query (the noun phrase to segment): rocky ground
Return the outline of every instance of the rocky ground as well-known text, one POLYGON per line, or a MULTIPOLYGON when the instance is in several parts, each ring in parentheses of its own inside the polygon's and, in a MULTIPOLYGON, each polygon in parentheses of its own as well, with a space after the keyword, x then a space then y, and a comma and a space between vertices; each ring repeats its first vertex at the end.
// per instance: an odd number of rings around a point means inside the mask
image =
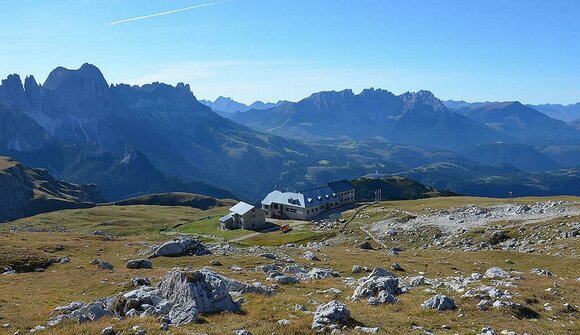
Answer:
POLYGON ((304 334, 319 333, 359 334, 579 334, 578 311, 580 300, 580 261, 576 253, 580 240, 578 232, 580 219, 578 199, 523 199, 512 203, 476 198, 450 198, 374 204, 356 212, 344 213, 342 222, 328 223, 318 241, 287 243, 276 246, 254 246, 208 240, 204 236, 176 235, 135 228, 133 234, 116 235, 107 230, 108 222, 99 230, 80 231, 67 227, 61 231, 26 230, 10 224, 0 235, 3 273, 0 277, 0 333, 5 334, 225 334, 304 334))

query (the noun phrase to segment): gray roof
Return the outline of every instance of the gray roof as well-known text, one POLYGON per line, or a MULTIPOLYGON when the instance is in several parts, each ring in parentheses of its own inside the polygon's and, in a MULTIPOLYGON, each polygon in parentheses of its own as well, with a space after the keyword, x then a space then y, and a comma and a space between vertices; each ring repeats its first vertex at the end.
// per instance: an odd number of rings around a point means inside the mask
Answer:
POLYGON ((349 191, 354 189, 354 186, 347 180, 338 180, 340 181, 335 181, 327 183, 328 187, 330 187, 333 191, 337 193, 349 191))
POLYGON ((223 223, 228 222, 230 220, 232 220, 232 214, 230 214, 232 213, 228 214, 220 218, 219 221, 223 223))
POLYGON ((333 190, 326 186, 300 192, 283 192, 276 190, 268 194, 264 200, 261 203, 265 205, 271 205, 272 203, 276 203, 295 207, 306 208, 315 207, 334 202, 337 199, 336 194, 333 190))
POLYGON ((240 202, 238 203, 229 209, 230 211, 231 212, 236 214, 243 215, 255 208, 255 207, 251 205, 244 202, 240 202))

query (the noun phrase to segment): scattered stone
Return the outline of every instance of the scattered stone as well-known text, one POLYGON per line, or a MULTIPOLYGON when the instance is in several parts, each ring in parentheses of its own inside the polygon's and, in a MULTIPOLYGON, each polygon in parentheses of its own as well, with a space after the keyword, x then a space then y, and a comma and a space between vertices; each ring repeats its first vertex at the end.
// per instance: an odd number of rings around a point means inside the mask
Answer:
POLYGON ((377 327, 368 327, 356 326, 354 329, 364 333, 373 334, 377 334, 379 330, 379 328, 377 327))
POLYGON ((101 333, 103 335, 114 335, 115 333, 115 331, 114 331, 112 326, 107 326, 109 327, 104 328, 101 333))
POLYGON ((33 333, 47 329, 45 328, 47 327, 40 325, 39 325, 35 327, 30 330, 30 333, 33 333))
POLYGON ((315 254, 310 251, 305 251, 302 257, 302 258, 306 260, 315 261, 320 261, 320 260, 315 254))
POLYGON ((313 317, 312 329, 320 332, 327 331, 331 331, 340 327, 347 324, 350 319, 350 312, 348 308, 344 303, 334 300, 325 304, 319 305, 316 310, 313 317))
POLYGON ((137 259, 139 260, 131 260, 127 262, 126 267, 129 269, 151 269, 152 267, 152 265, 150 261, 142 259, 137 259))
POLYGON ((307 311, 307 309, 304 305, 300 304, 296 304, 294 310, 297 311, 307 311))
POLYGON ((292 322, 290 320, 284 319, 282 319, 277 321, 278 325, 283 326, 290 325, 292 322))
POLYGON ((152 257, 169 257, 192 256, 199 256, 204 255, 211 254, 211 251, 206 248, 203 244, 196 240, 190 237, 180 237, 170 241, 166 242, 155 250, 151 256, 152 257))
POLYGON ((423 276, 417 276, 413 277, 409 277, 408 279, 408 282, 411 287, 415 287, 424 285, 425 283, 425 277, 423 276))
POLYGON ((151 285, 151 281, 149 278, 139 277, 133 277, 131 280, 132 285, 136 287, 143 286, 149 286, 151 285))
POLYGON ((491 302, 489 300, 483 299, 482 300, 481 299, 477 305, 477 307, 478 309, 484 311, 482 310, 487 310, 491 306, 491 302))
POLYGON ((373 305, 383 303, 394 303, 398 300, 394 296, 400 293, 400 289, 398 288, 399 280, 394 274, 381 268, 376 268, 369 276, 359 279, 359 284, 355 289, 351 299, 354 301, 365 299, 367 299, 367 303, 373 305))
POLYGON ((361 266, 357 265, 353 265, 352 269, 352 273, 360 273, 362 269, 361 266))
POLYGON ((275 254, 271 253, 264 253, 260 255, 260 256, 264 258, 273 260, 277 259, 277 256, 275 254))
POLYGON ((98 260, 99 259, 95 259, 90 262, 91 265, 97 265, 97 267, 101 269, 108 270, 112 271, 114 269, 113 265, 107 262, 98 260))
POLYGON ((485 327, 481 329, 481 333, 477 335, 496 335, 496 332, 490 327, 485 327))
POLYGON ((553 276, 553 272, 552 274, 550 271, 538 268, 535 268, 531 270, 531 273, 536 275, 547 276, 553 276))
POLYGON ((215 260, 210 261, 210 265, 213 266, 222 266, 222 264, 219 260, 213 259, 215 260))
POLYGON ((308 280, 323 279, 333 277, 338 277, 341 275, 336 271, 331 269, 317 268, 312 268, 311 270, 305 273, 300 272, 295 275, 300 279, 304 280, 308 280))
POLYGON ((509 277, 509 273, 506 271, 498 267, 491 267, 493 268, 489 268, 485 273, 485 277, 492 279, 499 278, 505 278, 509 277))
POLYGON ((444 295, 438 294, 437 294, 424 302, 424 303, 420 306, 424 308, 435 309, 442 311, 449 310, 453 310, 457 308, 457 307, 454 302, 454 300, 444 295))
POLYGON ((71 259, 70 257, 66 256, 62 256, 57 259, 58 263, 64 264, 66 263, 70 263, 71 259))
POLYGON ((400 271, 404 271, 404 270, 400 264, 395 262, 395 263, 392 264, 391 267, 392 270, 400 271))
POLYGON ((371 245, 368 241, 366 241, 361 243, 357 246, 361 249, 366 250, 373 250, 372 246, 371 245))
POLYGON ((252 333, 246 330, 242 329, 240 330, 236 330, 232 333, 235 335, 253 335, 252 333))

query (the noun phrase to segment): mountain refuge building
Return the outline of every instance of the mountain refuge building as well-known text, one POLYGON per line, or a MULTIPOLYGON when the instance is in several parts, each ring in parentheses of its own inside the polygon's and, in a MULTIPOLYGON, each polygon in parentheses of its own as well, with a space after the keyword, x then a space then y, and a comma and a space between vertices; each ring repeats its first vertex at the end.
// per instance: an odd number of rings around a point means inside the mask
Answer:
POLYGON ((325 186, 299 192, 283 192, 275 190, 268 194, 261 203, 262 209, 268 217, 272 218, 285 219, 308 220, 331 209, 346 206, 355 202, 355 193, 354 186, 347 180, 328 182, 325 186))
POLYGON ((225 230, 242 229, 252 230, 257 229, 266 224, 265 218, 266 214, 264 211, 244 202, 240 202, 229 209, 229 213, 219 219, 221 229, 225 230))

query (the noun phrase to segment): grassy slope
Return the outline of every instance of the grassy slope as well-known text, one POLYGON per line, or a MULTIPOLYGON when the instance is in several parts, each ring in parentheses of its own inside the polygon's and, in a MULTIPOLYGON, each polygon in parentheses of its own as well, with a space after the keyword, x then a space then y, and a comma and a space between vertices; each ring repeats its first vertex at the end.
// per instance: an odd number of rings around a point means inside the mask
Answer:
MULTIPOLYGON (((461 294, 438 290, 454 298, 459 307, 459 311, 441 313, 423 310, 418 306, 431 295, 420 287, 400 296, 401 303, 394 305, 372 307, 363 302, 352 302, 347 299, 352 293, 352 288, 345 287, 341 277, 282 287, 277 297, 246 296, 242 315, 228 314, 204 316, 206 323, 191 325, 171 330, 175 335, 202 332, 225 335, 235 329, 246 328, 257 334, 281 333, 310 334, 309 326, 313 316, 294 311, 294 304, 301 303, 312 311, 316 307, 308 304, 310 299, 325 303, 335 296, 312 291, 334 287, 344 291, 335 298, 348 304, 354 318, 368 326, 378 326, 385 334, 421 334, 410 329, 412 325, 419 325, 438 334, 475 334, 483 327, 489 325, 500 331, 506 329, 535 334, 576 334, 580 332, 577 317, 562 312, 562 303, 567 302, 577 305, 580 301, 580 283, 574 279, 580 275, 580 262, 579 258, 497 251, 467 253, 432 250, 413 250, 393 257, 381 251, 364 251, 353 247, 358 232, 354 228, 352 234, 344 235, 345 242, 335 247, 328 247, 317 253, 323 260, 315 265, 336 269, 344 276, 360 277, 365 274, 352 275, 350 271, 353 264, 371 267, 379 266, 388 268, 392 262, 399 262, 406 270, 405 275, 414 275, 421 271, 429 278, 481 272, 492 266, 523 271, 527 280, 517 281, 517 287, 508 289, 515 295, 514 301, 524 302, 524 298, 538 299, 530 307, 540 313, 539 321, 517 320, 506 309, 476 310, 476 300, 460 298, 461 294), (547 268, 559 277, 539 277, 530 275, 529 270, 535 267, 547 268), (276 325, 278 319, 290 319, 294 323, 286 328, 276 325), (546 302, 554 305, 554 311, 544 311, 543 306, 546 302), (557 294, 545 291, 556 283, 558 283, 557 294), (450 325, 451 331, 441 330, 443 324, 450 325), (506 259, 512 260, 514 264, 505 264, 506 259)), ((75 214, 77 221, 58 222, 64 217, 50 216, 51 220, 70 227, 81 225, 71 233, 0 233, 0 245, 16 249, 25 249, 32 252, 72 256, 72 263, 54 265, 44 273, 25 273, 12 276, 0 276, 0 323, 12 323, 8 333, 33 327, 46 321, 54 307, 76 300, 87 300, 128 290, 126 283, 135 275, 157 278, 176 265, 196 268, 208 265, 210 260, 218 259, 225 265, 214 269, 229 276, 244 280, 255 279, 265 282, 265 274, 249 272, 238 273, 227 270, 225 266, 236 265, 246 268, 273 262, 259 257, 249 257, 241 255, 173 258, 158 258, 153 261, 154 270, 127 270, 124 266, 125 261, 133 258, 142 248, 139 242, 152 242, 162 238, 152 227, 160 225, 169 226, 196 218, 207 217, 209 213, 181 207, 168 208, 158 207, 149 211, 140 207, 134 208, 131 215, 143 214, 133 220, 124 216, 131 207, 117 208, 95 208, 75 214), (96 215, 108 220, 130 222, 118 231, 122 236, 111 241, 81 233, 86 230, 95 229, 96 215), (113 272, 99 270, 88 264, 93 257, 111 262, 117 269, 113 272), (54 244, 65 245, 64 251, 54 251, 54 244), (90 210, 92 215, 79 216, 90 210)), ((106 326, 113 324, 116 330, 128 330, 134 325, 141 325, 148 330, 148 334, 159 334, 156 319, 136 319, 123 320, 105 319, 95 323, 69 324, 47 330, 42 334, 97 334, 106 326)), ((445 208, 472 203, 483 205, 508 201, 483 198, 454 198, 382 203, 367 210, 374 211, 382 207, 421 212, 427 208, 445 208)), ((300 258, 303 249, 279 249, 285 251, 299 263, 310 265, 300 258)), ((580 241, 571 239, 569 247, 579 249, 580 241)), ((519 202, 536 202, 536 198, 516 199, 519 202)), ((99 226, 104 229, 119 229, 117 225, 99 226)), ((366 223, 357 219, 351 227, 366 223)), ((45 222, 50 218, 43 214, 45 222)))

